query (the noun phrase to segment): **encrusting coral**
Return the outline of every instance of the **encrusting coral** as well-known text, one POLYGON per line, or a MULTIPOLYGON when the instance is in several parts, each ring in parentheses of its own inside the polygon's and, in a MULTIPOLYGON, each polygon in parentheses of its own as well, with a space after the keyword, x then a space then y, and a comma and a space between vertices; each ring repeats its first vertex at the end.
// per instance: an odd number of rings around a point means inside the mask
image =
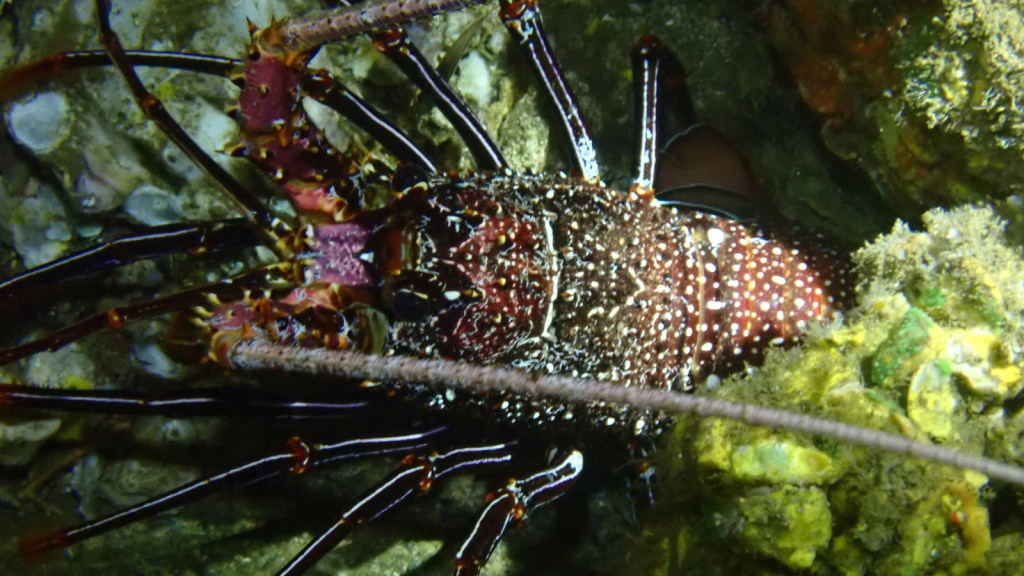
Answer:
MULTIPOLYGON (((860 306, 843 321, 813 329, 802 348, 770 351, 763 366, 726 379, 709 395, 731 400, 776 406, 897 433, 1020 464, 1024 459, 1024 417, 1014 399, 1021 390, 1021 353, 1024 336, 1024 259, 1005 239, 1005 224, 990 207, 963 207, 949 212, 934 210, 925 215, 926 232, 914 232, 902 223, 853 255, 861 273, 860 306)), ((986 501, 1000 497, 1001 486, 991 486, 983 475, 808 437, 714 419, 681 418, 657 468, 664 482, 647 528, 656 553, 648 554, 650 574, 668 574, 715 565, 763 573, 805 569, 835 571, 845 574, 959 574, 982 568, 994 571, 1019 563, 1020 537, 1012 532, 993 536, 986 501)))
POLYGON ((770 34, 806 103, 821 116, 823 139, 835 153, 859 163, 884 193, 888 202, 910 215, 924 208, 1004 198, 1021 192, 1024 142, 1024 60, 1020 48, 1024 41, 1024 3, 1019 0, 945 0, 930 2, 899 0, 891 2, 794 0, 772 3, 767 15, 770 34))

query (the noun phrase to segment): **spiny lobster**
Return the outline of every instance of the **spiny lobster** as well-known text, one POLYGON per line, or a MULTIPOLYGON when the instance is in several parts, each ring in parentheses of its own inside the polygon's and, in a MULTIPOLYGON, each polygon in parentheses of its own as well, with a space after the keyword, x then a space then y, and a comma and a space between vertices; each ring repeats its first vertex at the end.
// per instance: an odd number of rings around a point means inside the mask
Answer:
MULTIPOLYGON (((17 85, 60 69, 113 63, 126 78, 141 109, 246 210, 247 218, 204 224, 172 224, 114 241, 31 270, 0 285, 0 295, 12 302, 49 283, 177 250, 203 252, 260 241, 285 262, 143 304, 121 307, 0 353, 5 363, 64 345, 94 331, 119 327, 137 318, 193 307, 211 336, 210 358, 229 365, 238 344, 260 342, 467 361, 610 381, 633 387, 690 388, 697 377, 758 357, 768 345, 791 345, 806 322, 823 318, 853 295, 840 257, 814 240, 799 241, 737 220, 768 216, 754 177, 727 140, 695 120, 681 66, 657 38, 644 37, 633 54, 638 117, 636 178, 629 192, 611 191, 600 182, 592 141, 544 37, 534 2, 502 2, 502 17, 548 91, 571 142, 573 177, 514 175, 483 126, 394 24, 416 15, 386 3, 376 12, 287 20, 256 31, 245 63, 208 57, 125 51, 109 23, 109 5, 97 4, 105 52, 65 54, 19 70, 9 78, 17 85), (430 96, 464 138, 482 174, 465 176, 442 174, 418 146, 324 72, 306 69, 322 42, 343 30, 372 33, 376 45, 430 96), (238 151, 279 184, 299 210, 315 215, 301 228, 284 222, 196 145, 137 78, 134 66, 162 65, 227 75, 242 89, 238 113, 244 144, 238 151), (308 119, 299 97, 304 94, 334 106, 400 160, 398 169, 338 152, 308 119), (713 173, 693 160, 709 148, 728 161, 723 173, 713 173)), ((486 470, 510 461, 509 443, 425 453, 426 440, 443 432, 430 430, 323 445, 294 438, 283 452, 263 457, 106 518, 26 542, 30 553, 63 547, 221 489, 342 459, 397 452, 414 453, 298 555, 280 573, 304 572, 354 528, 433 484, 434 478, 460 470, 486 470)), ((0 399, 7 406, 185 417, 225 413, 302 417, 346 414, 362 405, 239 397, 231 391, 177 392, 159 397, 124 393, 50 392, 7 385, 0 399)), ((552 430, 604 427, 618 433, 658 428, 660 416, 603 403, 572 406, 541 398, 500 392, 487 395, 399 387, 402 393, 434 407, 447 406, 552 430)), ((484 565, 508 523, 566 492, 582 470, 580 451, 553 451, 549 469, 499 487, 457 555, 457 574, 474 574, 484 565)))

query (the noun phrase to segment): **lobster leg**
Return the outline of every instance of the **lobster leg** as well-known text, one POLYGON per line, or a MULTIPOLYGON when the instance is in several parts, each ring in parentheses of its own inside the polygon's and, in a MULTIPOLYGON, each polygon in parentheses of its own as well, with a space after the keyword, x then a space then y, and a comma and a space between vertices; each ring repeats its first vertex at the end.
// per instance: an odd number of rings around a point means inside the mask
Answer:
POLYGON ((287 255, 287 249, 282 246, 281 239, 289 235, 292 229, 272 215, 264 204, 195 143, 167 111, 160 100, 146 89, 135 72, 116 34, 110 26, 110 0, 97 0, 97 11, 99 16, 100 40, 114 65, 126 80, 139 107, 148 118, 154 121, 169 138, 206 173, 210 176, 246 210, 248 218, 254 222, 271 241, 270 245, 281 256, 287 255))
POLYGON ((209 389, 183 389, 154 394, 117 390, 77 390, 0 384, 0 407, 8 408, 132 416, 160 416, 168 418, 189 418, 223 416, 251 418, 337 418, 365 411, 369 406, 369 402, 358 400, 346 402, 309 401, 282 398, 257 390, 239 387, 225 387, 209 389))
POLYGON ((488 497, 488 505, 481 514, 473 530, 456 555, 456 576, 475 576, 488 559, 511 520, 520 521, 533 510, 562 496, 574 485, 583 468, 583 455, 575 450, 559 455, 550 468, 523 480, 510 480, 507 486, 493 492, 488 497))
POLYGON ((310 97, 337 111, 344 117, 366 132, 380 143, 389 153, 402 162, 419 166, 431 173, 437 172, 437 168, 424 152, 417 147, 403 131, 388 121, 370 105, 354 94, 324 69, 307 74, 303 81, 303 88, 310 97))
POLYGON ((22 300, 18 296, 25 296, 64 281, 96 272, 108 271, 132 262, 181 252, 202 253, 218 250, 233 246, 250 246, 257 243, 250 223, 244 219, 231 219, 211 222, 171 224, 149 228, 143 232, 124 236, 61 258, 0 282, 0 306, 12 301, 22 300))
POLYGON ((364 493, 353 506, 344 512, 336 523, 306 546, 286 567, 279 572, 277 576, 295 576, 305 572, 359 526, 377 517, 411 496, 426 492, 438 478, 449 473, 483 469, 506 464, 511 458, 506 443, 491 446, 457 449, 425 457, 412 455, 407 457, 399 468, 364 493))
POLYGON ((479 169, 487 171, 498 172, 507 169, 507 164, 499 148, 481 122, 449 84, 444 80, 410 41, 403 28, 396 27, 372 34, 375 46, 398 66, 409 79, 432 98, 435 104, 454 127, 468 147, 479 169))
POLYGON ((555 106, 571 146, 573 168, 588 182, 595 183, 599 181, 600 175, 593 140, 582 118, 577 101, 570 89, 555 59, 543 30, 541 15, 536 0, 501 0, 500 16, 513 38, 517 40, 524 54, 529 61, 537 79, 555 106))
POLYGON ((263 289, 270 283, 268 273, 282 270, 282 265, 275 265, 265 269, 255 270, 229 279, 190 289, 142 303, 120 307, 89 317, 70 326, 51 333, 41 338, 0 351, 0 366, 43 351, 55 351, 87 335, 107 329, 118 329, 128 322, 204 305, 212 301, 230 301, 243 299, 250 292, 263 289))
MULTIPOLYGON (((60 53, 15 69, 0 82, 0 102, 7 102, 25 93, 42 81, 59 77, 63 71, 113 65, 110 57, 106 52, 99 50, 89 50, 60 53)), ((128 50, 124 52, 131 66, 140 66, 170 68, 227 77, 242 64, 238 60, 219 57, 184 53, 141 51, 128 50)))
POLYGON ((301 473, 312 467, 336 461, 377 456, 420 449, 426 446, 428 438, 442 432, 445 428, 436 428, 425 432, 396 436, 373 437, 351 440, 334 444, 311 444, 297 437, 290 439, 282 450, 185 485, 175 490, 114 514, 50 534, 22 541, 20 547, 27 557, 70 546, 74 544, 199 499, 214 493, 268 479, 288 472, 301 473))

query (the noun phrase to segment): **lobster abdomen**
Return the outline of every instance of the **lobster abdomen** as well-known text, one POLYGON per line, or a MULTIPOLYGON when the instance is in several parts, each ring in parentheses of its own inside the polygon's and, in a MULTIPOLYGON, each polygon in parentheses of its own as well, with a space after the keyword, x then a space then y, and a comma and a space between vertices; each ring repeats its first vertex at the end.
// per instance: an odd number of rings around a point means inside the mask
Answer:
POLYGON ((759 358, 767 346, 792 344, 808 321, 827 318, 853 296, 845 260, 817 237, 782 236, 724 218, 662 206, 652 199, 565 179, 520 176, 434 183, 425 199, 410 202, 426 211, 404 216, 414 222, 407 227, 416 255, 398 277, 419 279, 418 293, 430 299, 430 314, 413 322, 399 322, 393 332, 392 349, 395 353, 434 356, 619 382, 628 386, 690 388, 694 378, 759 358))

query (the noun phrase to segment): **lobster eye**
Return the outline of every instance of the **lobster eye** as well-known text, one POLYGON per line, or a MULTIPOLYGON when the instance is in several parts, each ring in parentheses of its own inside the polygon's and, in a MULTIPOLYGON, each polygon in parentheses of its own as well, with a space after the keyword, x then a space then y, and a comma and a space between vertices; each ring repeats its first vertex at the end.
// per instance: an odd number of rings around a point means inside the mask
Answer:
POLYGON ((391 181, 391 187, 394 192, 402 194, 408 193, 412 189, 425 184, 429 178, 429 175, 425 169, 420 166, 413 164, 402 164, 397 167, 392 176, 391 181))
POLYGON ((429 316, 431 312, 429 298, 424 294, 406 288, 402 288, 395 291, 392 297, 392 301, 391 306, 394 313, 399 320, 409 322, 420 322, 426 320, 429 316))

